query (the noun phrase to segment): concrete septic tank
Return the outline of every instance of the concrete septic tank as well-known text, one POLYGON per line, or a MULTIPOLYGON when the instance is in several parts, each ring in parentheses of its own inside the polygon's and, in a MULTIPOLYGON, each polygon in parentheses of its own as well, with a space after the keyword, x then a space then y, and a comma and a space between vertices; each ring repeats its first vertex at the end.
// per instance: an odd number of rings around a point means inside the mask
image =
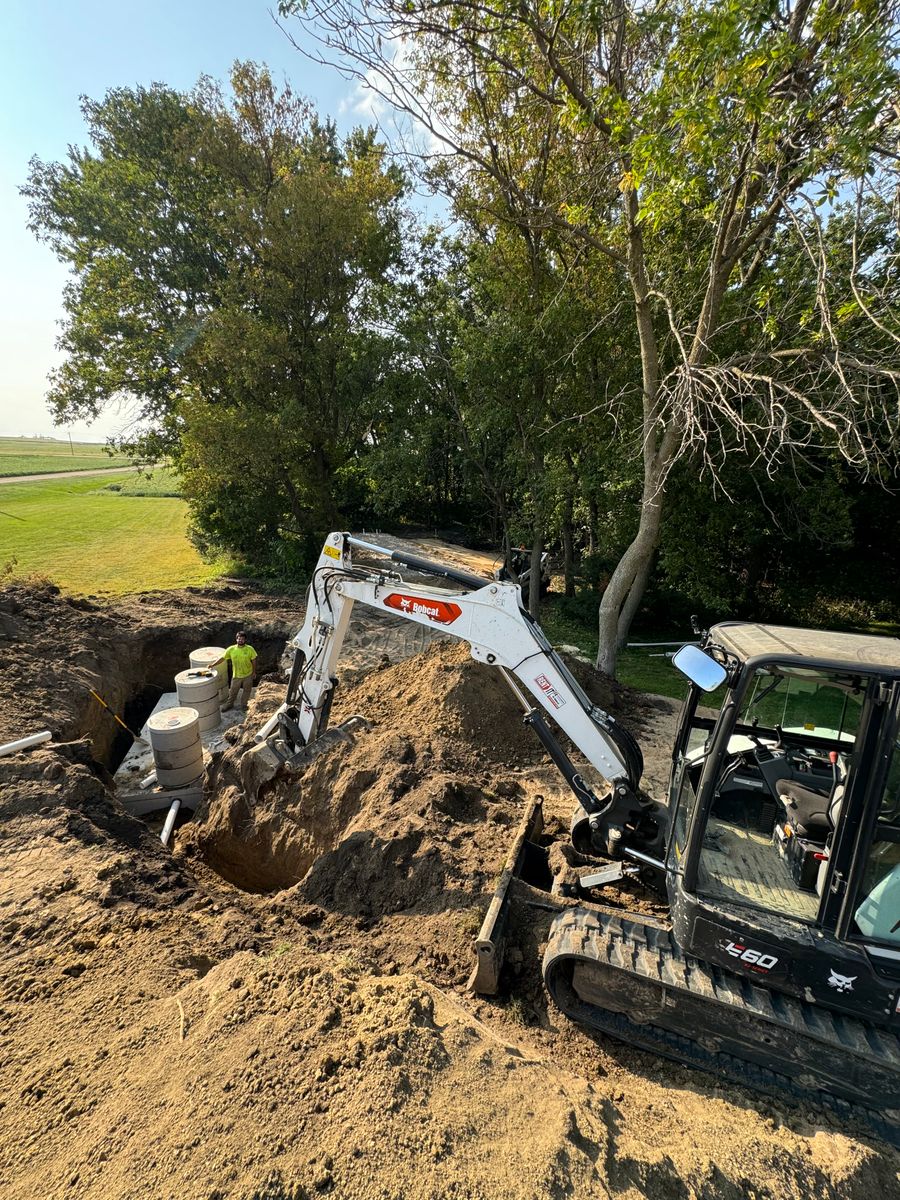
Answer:
POLYGON ((175 682, 179 704, 196 710, 200 722, 199 727, 202 732, 215 728, 221 723, 221 714, 219 694, 219 679, 216 671, 209 668, 192 668, 178 673, 175 677, 175 682))
POLYGON ((220 704, 224 704, 228 694, 228 669, 227 662, 217 662, 225 654, 225 648, 216 646, 208 646, 198 648, 190 653, 190 668, 206 668, 215 670, 219 680, 219 694, 220 704))
POLYGON ((179 788, 197 779, 204 773, 203 751, 200 733, 200 716, 193 707, 176 707, 152 714, 146 725, 159 785, 165 788, 179 788))

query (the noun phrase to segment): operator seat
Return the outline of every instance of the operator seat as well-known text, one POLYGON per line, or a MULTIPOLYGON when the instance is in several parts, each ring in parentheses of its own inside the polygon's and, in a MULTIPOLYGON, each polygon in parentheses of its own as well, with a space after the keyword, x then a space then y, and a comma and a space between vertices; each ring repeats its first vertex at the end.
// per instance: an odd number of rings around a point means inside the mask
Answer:
POLYGON ((776 791, 796 832, 802 837, 815 842, 830 842, 832 833, 836 829, 847 785, 847 760, 836 752, 829 752, 834 774, 833 782, 829 786, 811 787, 792 777, 778 779, 775 784, 776 791))
POLYGON ((824 841, 833 828, 828 812, 832 791, 831 786, 824 791, 818 790, 790 778, 776 780, 776 791, 784 806, 791 822, 799 836, 815 841, 824 841))

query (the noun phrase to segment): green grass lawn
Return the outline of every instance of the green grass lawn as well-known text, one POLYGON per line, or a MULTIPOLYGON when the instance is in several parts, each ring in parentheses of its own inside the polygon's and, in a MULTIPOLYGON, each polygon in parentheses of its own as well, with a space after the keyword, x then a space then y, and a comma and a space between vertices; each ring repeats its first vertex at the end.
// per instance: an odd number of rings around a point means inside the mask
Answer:
POLYGON ((34 438, 0 437, 0 477, 53 472, 94 469, 127 464, 129 459, 121 455, 109 456, 103 443, 87 443, 62 441, 34 438))
MULTIPOLYGON (((672 664, 667 654, 677 650, 677 645, 638 649, 625 649, 620 653, 617 674, 619 681, 637 690, 666 696, 680 700, 684 698, 687 686, 684 677, 672 664)), ((597 654, 598 640, 596 624, 588 625, 563 613, 558 598, 552 597, 541 608, 540 621, 545 633, 555 645, 563 644, 574 645, 593 660, 597 654)), ((678 641, 682 644, 695 639, 689 629, 634 633, 632 640, 638 642, 678 641)))
POLYGON ((187 507, 183 500, 161 496, 129 496, 105 490, 105 486, 122 478, 114 475, 4 485, 0 490, 0 573, 14 559, 9 572, 14 576, 41 575, 74 594, 118 594, 203 584, 231 567, 226 561, 205 563, 186 537, 187 507))

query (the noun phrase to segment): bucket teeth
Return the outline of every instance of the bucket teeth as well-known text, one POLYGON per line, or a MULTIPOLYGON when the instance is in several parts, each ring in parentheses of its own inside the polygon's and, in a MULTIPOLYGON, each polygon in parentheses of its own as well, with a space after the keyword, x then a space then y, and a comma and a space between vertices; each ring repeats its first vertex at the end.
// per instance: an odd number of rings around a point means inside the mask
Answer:
POLYGON ((358 732, 369 729, 370 725, 361 715, 355 715, 338 725, 331 727, 312 742, 286 759, 286 765, 293 770, 302 770, 317 758, 322 753, 331 747, 342 742, 353 743, 358 732))

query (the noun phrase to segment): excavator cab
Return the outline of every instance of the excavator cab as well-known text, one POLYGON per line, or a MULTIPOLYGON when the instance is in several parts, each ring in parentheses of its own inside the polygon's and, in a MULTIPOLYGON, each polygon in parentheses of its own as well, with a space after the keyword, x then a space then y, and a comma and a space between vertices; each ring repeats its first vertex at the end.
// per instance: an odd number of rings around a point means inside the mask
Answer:
POLYGON ((892 1142, 900 1139, 900 640, 726 622, 711 629, 701 647, 686 647, 673 660, 691 680, 673 750, 663 870, 670 909, 666 920, 596 903, 560 913, 551 924, 543 968, 545 985, 559 1008, 574 1020, 639 1047, 784 1098, 824 1105, 843 1118, 857 1118, 892 1142))
POLYGON ((677 939, 685 951, 831 1008, 859 1013, 880 1024, 900 1026, 900 749, 897 744, 900 686, 900 642, 882 638, 730 623, 712 629, 706 649, 726 673, 715 714, 707 698, 693 682, 684 707, 674 750, 670 797, 671 828, 667 858, 667 885, 677 939))

